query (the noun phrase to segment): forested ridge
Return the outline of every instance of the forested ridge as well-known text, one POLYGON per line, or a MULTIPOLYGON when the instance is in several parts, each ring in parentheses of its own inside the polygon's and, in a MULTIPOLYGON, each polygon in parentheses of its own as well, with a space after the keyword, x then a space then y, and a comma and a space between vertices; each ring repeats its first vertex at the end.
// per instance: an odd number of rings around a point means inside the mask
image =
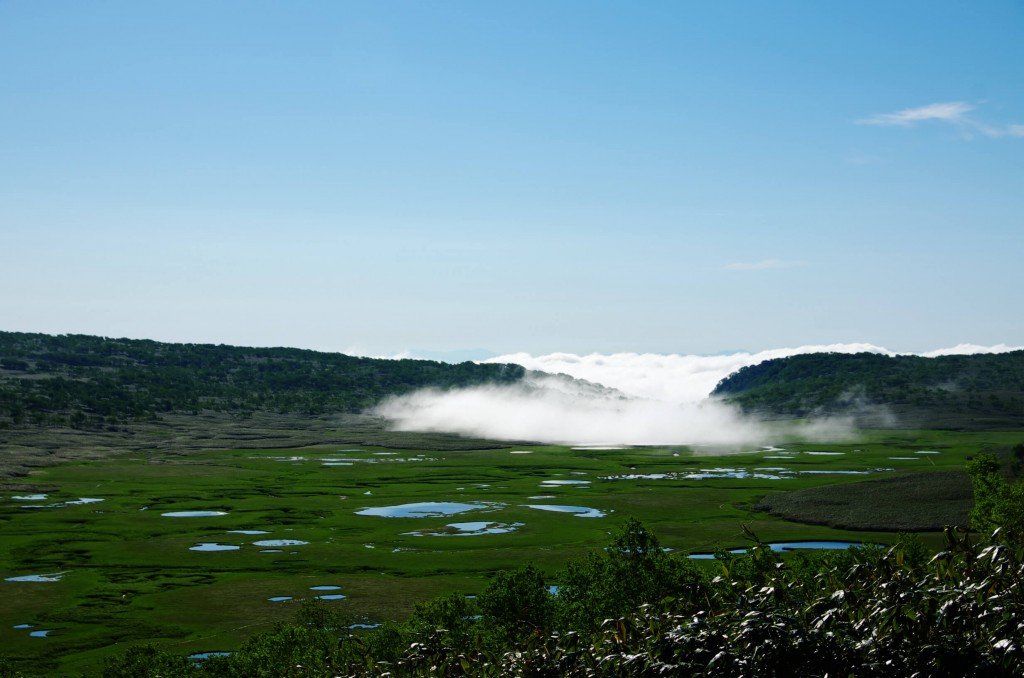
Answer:
POLYGON ((59 335, 0 332, 0 427, 25 426, 71 426, 77 428, 93 428, 155 418, 164 413, 196 413, 203 410, 244 414, 259 411, 317 414, 361 411, 389 395, 406 393, 423 387, 450 388, 486 383, 505 383, 520 380, 525 370, 516 365, 462 363, 455 365, 425 360, 395 360, 358 357, 291 348, 250 348, 222 345, 165 343, 149 340, 117 339, 84 335, 59 335))
POLYGON ((901 424, 940 428, 1024 427, 1024 350, 999 354, 954 355, 931 358, 904 355, 817 353, 770 360, 740 369, 719 383, 713 394, 737 403, 748 411, 777 416, 798 417, 811 415, 871 412, 877 415, 879 406, 884 406, 901 424))

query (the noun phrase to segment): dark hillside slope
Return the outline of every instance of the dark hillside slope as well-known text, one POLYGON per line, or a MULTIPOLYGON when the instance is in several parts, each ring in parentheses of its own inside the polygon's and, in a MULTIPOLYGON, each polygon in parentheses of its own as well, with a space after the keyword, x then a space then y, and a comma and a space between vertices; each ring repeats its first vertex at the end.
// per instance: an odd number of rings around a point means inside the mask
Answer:
POLYGON ((145 420, 172 413, 218 412, 239 415, 266 412, 312 415, 359 412, 385 397, 425 387, 448 388, 487 383, 509 383, 521 379, 525 371, 520 366, 465 363, 454 365, 432 361, 374 359, 288 348, 248 348, 220 345, 180 344, 79 335, 51 335, 0 332, 0 428, 59 426, 91 428, 145 420))
POLYGON ((741 369, 720 382, 712 394, 737 403, 748 411, 778 417, 798 417, 823 414, 848 414, 860 417, 868 425, 885 423, 883 414, 895 417, 896 423, 903 426, 971 429, 1024 427, 1024 350, 1009 353, 945 356, 933 358, 914 356, 889 356, 871 353, 846 354, 830 353, 809 354, 771 360, 741 369))

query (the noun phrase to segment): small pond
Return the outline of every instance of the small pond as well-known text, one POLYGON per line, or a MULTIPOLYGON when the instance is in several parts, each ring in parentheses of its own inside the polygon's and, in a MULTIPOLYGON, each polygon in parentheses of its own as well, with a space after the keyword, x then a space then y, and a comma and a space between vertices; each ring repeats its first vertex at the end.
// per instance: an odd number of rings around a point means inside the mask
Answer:
MULTIPOLYGON (((869 545, 861 542, 841 541, 796 541, 794 542, 774 542, 768 544, 773 551, 780 552, 790 552, 800 550, 841 550, 869 545)), ((714 559, 714 553, 696 553, 688 556, 692 559, 714 559)), ((747 552, 746 548, 729 549, 729 553, 741 554, 747 552)))
POLYGON ((37 630, 29 632, 29 636, 35 638, 44 638, 49 636, 54 630, 37 630))
POLYGON ((23 582, 46 583, 56 582, 60 581, 67 572, 59 572, 57 573, 25 575, 19 576, 7 577, 4 581, 11 582, 23 582))
POLYGON ((309 588, 309 590, 316 591, 332 591, 339 590, 342 588, 337 585, 317 585, 309 588))
POLYGON ((187 510, 185 511, 177 511, 167 512, 160 514, 164 517, 179 518, 190 518, 213 517, 227 515, 227 511, 211 510, 187 510))
POLYGON ((590 480, 572 480, 553 479, 541 481, 540 486, 545 487, 571 486, 590 485, 590 480))
POLYGON ((436 536, 440 537, 461 536, 475 536, 493 534, 503 534, 512 532, 523 526, 523 523, 513 523, 509 524, 497 522, 478 521, 480 522, 464 522, 448 524, 443 528, 435 530, 421 530, 405 533, 410 536, 436 536))
POLYGON ((268 597, 268 601, 275 603, 287 602, 293 600, 293 596, 274 596, 269 598, 268 597))
POLYGON ((229 530, 226 532, 233 534, 239 534, 251 536, 260 535, 269 533, 269 531, 263 530, 254 530, 229 530))
POLYGON ((523 505, 528 508, 545 511, 563 513, 569 513, 581 518, 600 518, 605 517, 606 513, 596 509, 581 506, 561 505, 523 505))
POLYGON ((239 550, 241 547, 237 545, 223 544, 217 543, 201 543, 189 548, 192 551, 208 552, 231 551, 239 550))
POLYGON ((342 600, 347 597, 343 594, 327 594, 323 595, 317 596, 317 599, 328 601, 333 601, 342 600))
POLYGON ((500 508, 502 505, 480 502, 463 503, 459 502, 421 502, 390 506, 366 508, 356 511, 357 515, 373 516, 393 518, 410 518, 443 517, 476 510, 500 508))
POLYGON ((260 540, 253 542, 253 545, 260 547, 282 547, 307 545, 309 542, 301 540, 291 539, 269 539, 265 540, 260 540))

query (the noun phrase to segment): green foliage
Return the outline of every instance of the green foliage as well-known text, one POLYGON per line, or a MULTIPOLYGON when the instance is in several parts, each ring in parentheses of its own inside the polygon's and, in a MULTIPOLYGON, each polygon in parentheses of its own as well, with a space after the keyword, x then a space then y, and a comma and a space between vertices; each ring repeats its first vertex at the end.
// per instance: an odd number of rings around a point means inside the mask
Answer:
POLYGON ((273 678, 280 676, 322 676, 331 675, 340 655, 337 634, 331 630, 310 628, 300 624, 280 625, 271 632, 257 635, 251 638, 234 654, 226 662, 228 671, 226 675, 242 677, 273 678))
POLYGON ((472 637, 478 615, 477 606, 463 594, 454 593, 422 603, 416 604, 414 611, 406 625, 414 635, 425 636, 438 631, 445 643, 458 646, 466 644, 472 637))
POLYGON ((592 630, 604 619, 622 615, 642 604, 657 602, 668 596, 682 596, 692 600, 701 597, 704 581, 703 573, 690 561, 668 554, 661 548, 657 538, 638 521, 631 517, 614 537, 610 545, 600 555, 592 553, 581 559, 569 563, 561 576, 557 608, 560 627, 579 631, 592 630))
POLYGON ((104 678, 165 678, 188 675, 191 668, 191 662, 186 658, 161 651, 151 645, 146 645, 132 648, 120 655, 110 658, 105 662, 103 672, 104 678))
POLYGON ((144 340, 114 339, 82 335, 50 335, 0 332, 0 420, 9 425, 64 426, 98 429, 115 422, 143 420, 168 412, 196 413, 205 409, 244 415, 259 410, 313 414, 362 411, 386 397, 428 387, 445 389, 486 383, 507 383, 519 380, 525 372, 520 366, 465 363, 455 365, 423 360, 384 360, 285 348, 247 348, 219 345, 173 344, 144 340))
POLYGON ((511 640, 533 634, 539 634, 549 630, 553 613, 553 604, 542 574, 537 568, 530 564, 516 570, 499 572, 479 598, 479 607, 483 616, 484 625, 502 638, 511 640))
POLYGON ((986 533, 1001 527, 1003 538, 1014 544, 1024 544, 1024 481, 1009 482, 1004 476, 998 458, 991 453, 982 453, 967 463, 966 469, 971 478, 974 492, 974 505, 971 515, 971 524, 974 529, 986 533))
POLYGON ((719 383, 713 394, 732 400, 748 410, 795 417, 817 414, 853 413, 878 426, 893 414, 903 422, 922 427, 981 428, 991 427, 1014 428, 1024 426, 1024 350, 1000 354, 956 355, 927 358, 916 356, 892 356, 870 353, 848 354, 826 353, 800 355, 771 360, 740 369, 719 383))
MULTIPOLYGON (((367 675, 594 676, 713 675, 726 677, 807 675, 880 676, 1020 675, 1024 668, 1024 652, 1019 631, 1024 621, 1024 553, 1001 544, 975 545, 962 533, 946 530, 947 549, 929 559, 918 537, 902 536, 891 549, 870 548, 781 559, 748 532, 755 545, 747 555, 730 555, 721 562, 723 576, 699 581, 699 597, 686 592, 695 582, 684 578, 670 596, 634 606, 579 633, 555 621, 552 629, 550 606, 540 573, 531 566, 498 574, 479 602, 484 616, 457 635, 438 631, 441 625, 458 626, 473 606, 452 596, 419 607, 404 629, 386 626, 362 637, 341 637, 296 624, 254 637, 231 658, 192 669, 150 648, 135 649, 108 664, 111 676, 142 675, 294 676, 367 675)), ((631 521, 603 554, 573 566, 622 600, 650 598, 658 588, 602 580, 611 574, 638 574, 650 583, 674 571, 672 561, 643 526, 631 521)), ((557 599, 572 606, 588 594, 582 587, 563 586, 557 599)))

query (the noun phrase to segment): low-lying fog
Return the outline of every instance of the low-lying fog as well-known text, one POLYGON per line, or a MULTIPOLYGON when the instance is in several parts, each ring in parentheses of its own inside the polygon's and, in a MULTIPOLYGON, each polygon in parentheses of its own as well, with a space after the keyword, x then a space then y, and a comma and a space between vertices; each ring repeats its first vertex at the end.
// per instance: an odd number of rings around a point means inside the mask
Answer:
MULTIPOLYGON (((814 352, 861 352, 896 353, 868 344, 834 344, 710 356, 619 353, 610 355, 557 353, 539 356, 522 353, 500 356, 484 362, 515 363, 532 370, 520 384, 497 386, 484 386, 446 391, 429 389, 386 400, 374 412, 390 419, 397 430, 442 431, 495 439, 524 440, 562 444, 604 444, 637 445, 676 444, 723 446, 764 445, 784 439, 842 440, 852 437, 853 430, 849 419, 821 419, 799 424, 761 421, 720 400, 708 397, 719 381, 742 367, 774 358, 814 352)), ((966 344, 920 354, 924 357, 1015 350, 1006 346, 986 347, 966 344)))

